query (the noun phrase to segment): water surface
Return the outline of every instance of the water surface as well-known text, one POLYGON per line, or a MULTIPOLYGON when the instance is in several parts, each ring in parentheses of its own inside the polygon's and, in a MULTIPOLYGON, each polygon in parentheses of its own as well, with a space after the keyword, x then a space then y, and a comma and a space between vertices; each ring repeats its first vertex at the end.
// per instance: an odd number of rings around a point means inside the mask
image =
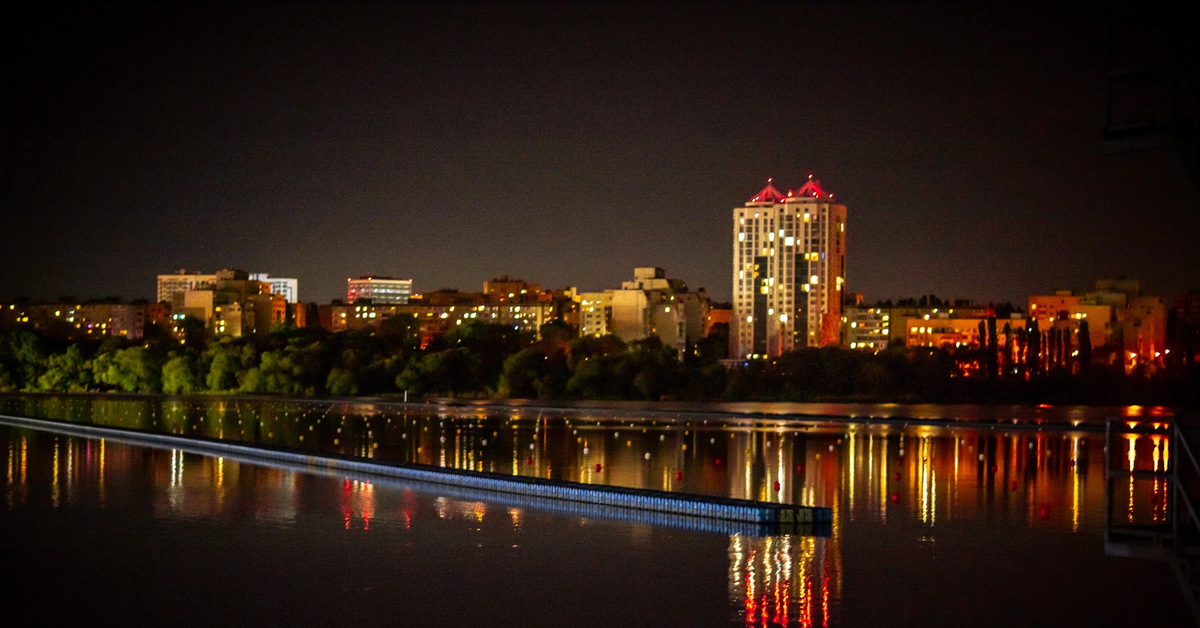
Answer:
MULTIPOLYGON (((1192 625, 1181 595, 1164 564, 1105 555, 1104 435, 1091 425, 1049 427, 1023 421, 959 426, 802 422, 740 417, 733 421, 589 411, 558 413, 242 400, 0 397, 4 413, 44 416, 166 432, 241 439, 290 448, 328 449, 347 455, 667 490, 831 506, 835 518, 830 536, 748 535, 657 525, 644 519, 589 517, 538 508, 516 500, 399 483, 370 482, 0 426, 0 449, 7 481, 0 513, 0 556, 17 583, 5 589, 5 609, 60 625, 116 618, 129 624, 298 624, 671 625, 1192 625)), ((1166 517, 1166 484, 1141 479, 1116 487, 1108 515, 1114 521, 1152 522, 1166 517)), ((1170 454, 1161 443, 1145 437, 1129 443, 1138 469, 1166 464, 1170 454)))

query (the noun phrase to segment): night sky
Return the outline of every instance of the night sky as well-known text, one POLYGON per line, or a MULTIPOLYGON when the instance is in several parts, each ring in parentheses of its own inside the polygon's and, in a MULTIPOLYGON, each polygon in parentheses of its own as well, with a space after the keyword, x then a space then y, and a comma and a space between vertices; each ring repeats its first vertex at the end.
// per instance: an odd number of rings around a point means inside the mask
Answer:
POLYGON ((0 127, 0 298, 153 298, 155 275, 183 267, 211 272, 228 267, 298 279, 302 300, 324 302, 345 296, 345 278, 370 273, 414 279, 416 290, 479 290, 483 281, 502 272, 550 287, 616 288, 637 266, 657 266, 724 301, 731 296, 731 213, 774 177, 777 188, 798 188, 811 173, 848 208, 847 288, 873 300, 920 295, 1024 303, 1026 296, 1059 288, 1086 290, 1100 277, 1139 277, 1147 291, 1169 298, 1200 286, 1200 194, 1169 151, 1104 155, 1106 15, 1084 6, 1029 4, 474 4, 446 5, 219 3, 4 9, 0 127))

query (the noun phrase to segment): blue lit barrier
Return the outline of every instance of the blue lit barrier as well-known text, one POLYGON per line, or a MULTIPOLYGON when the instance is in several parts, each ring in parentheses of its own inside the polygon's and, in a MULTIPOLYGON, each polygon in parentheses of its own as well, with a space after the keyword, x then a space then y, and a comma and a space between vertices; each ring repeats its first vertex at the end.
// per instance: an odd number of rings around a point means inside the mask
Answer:
MULTIPOLYGON (((231 457, 251 463, 267 463, 304 472, 318 471, 330 475, 362 474, 372 479, 383 478, 500 495, 520 496, 520 502, 575 504, 569 507, 552 508, 586 516, 629 519, 636 513, 653 513, 648 523, 674 521, 677 526, 701 529, 709 527, 691 520, 751 524, 752 528, 744 530, 737 526, 735 532, 755 535, 782 532, 826 534, 832 517, 831 508, 777 504, 727 498, 679 494, 652 490, 588 484, 410 464, 385 463, 331 455, 319 455, 243 444, 200 437, 190 437, 0 415, 0 423, 88 438, 103 438, 130 444, 163 447, 199 454, 231 457)), ((477 493, 466 499, 482 500, 477 493)))

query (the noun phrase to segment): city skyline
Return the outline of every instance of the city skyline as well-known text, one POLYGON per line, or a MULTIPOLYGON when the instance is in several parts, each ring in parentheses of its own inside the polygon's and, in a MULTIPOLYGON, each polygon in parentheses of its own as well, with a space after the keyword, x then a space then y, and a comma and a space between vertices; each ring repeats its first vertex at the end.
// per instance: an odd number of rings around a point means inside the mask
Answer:
POLYGON ((847 225, 846 290, 877 300, 921 296, 1017 303, 1056 288, 1084 290, 1098 277, 1140 278, 1147 292, 1169 298, 1200 286, 1194 248, 1200 237, 1199 194, 1168 151, 1104 155, 1106 15, 1063 7, 928 5, 719 6, 429 5, 99 7, 63 15, 32 7, 8 22, 3 103, 0 194, 7 228, 0 231, 0 298, 153 298, 154 277, 181 268, 239 268, 299 279, 303 301, 327 302, 345 295, 345 278, 374 273, 414 279, 414 290, 471 289, 500 274, 583 291, 617 286, 634 267, 658 266, 722 301, 731 301, 729 215, 773 177, 779 187, 798 189, 811 173, 852 210, 847 225))

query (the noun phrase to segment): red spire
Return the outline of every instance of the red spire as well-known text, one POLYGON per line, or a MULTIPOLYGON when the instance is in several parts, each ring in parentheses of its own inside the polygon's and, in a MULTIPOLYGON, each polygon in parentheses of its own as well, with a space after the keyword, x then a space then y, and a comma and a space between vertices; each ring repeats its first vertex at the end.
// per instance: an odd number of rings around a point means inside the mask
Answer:
POLYGON ((796 194, 797 196, 806 197, 823 198, 828 196, 819 185, 819 181, 815 180, 812 175, 809 175, 809 180, 804 184, 796 194))
POLYGON ((749 202, 753 203, 758 202, 770 202, 775 203, 785 201, 784 195, 771 185, 773 180, 769 178, 766 187, 753 197, 749 202))

